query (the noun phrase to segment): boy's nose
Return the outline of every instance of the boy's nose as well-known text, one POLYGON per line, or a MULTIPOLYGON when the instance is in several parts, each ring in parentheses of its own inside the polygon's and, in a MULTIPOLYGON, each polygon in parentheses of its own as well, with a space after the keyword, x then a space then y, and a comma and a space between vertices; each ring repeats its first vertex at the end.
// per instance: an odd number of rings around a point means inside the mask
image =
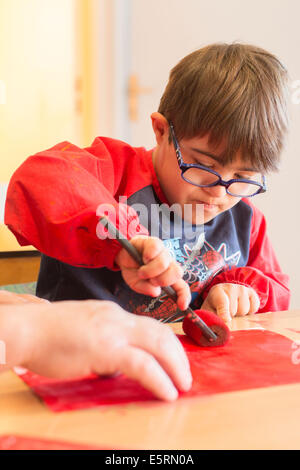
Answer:
POLYGON ((226 196, 226 189, 225 187, 220 185, 216 185, 216 186, 202 188, 206 193, 210 195, 210 197, 221 198, 225 196, 226 196))

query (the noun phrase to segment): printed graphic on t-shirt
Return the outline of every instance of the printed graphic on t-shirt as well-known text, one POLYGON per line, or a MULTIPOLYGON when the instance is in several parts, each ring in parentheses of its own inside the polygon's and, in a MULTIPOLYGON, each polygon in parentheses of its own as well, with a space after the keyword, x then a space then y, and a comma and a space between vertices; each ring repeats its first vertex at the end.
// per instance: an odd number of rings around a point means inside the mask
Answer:
MULTIPOLYGON (((174 239, 164 240, 164 244, 176 261, 183 267, 184 271, 183 279, 189 284, 192 295, 192 300, 191 305, 195 302, 201 293, 209 284, 216 275, 225 270, 237 265, 241 255, 240 250, 229 255, 227 245, 223 242, 217 247, 212 246, 211 244, 205 241, 204 238, 199 242, 199 238, 195 245, 191 247, 181 239, 177 238, 174 239)), ((135 293, 123 282, 115 289, 115 294, 122 303, 125 309, 136 314, 146 315, 160 319, 174 314, 175 315, 178 309, 176 304, 163 291, 159 297, 154 298, 135 293)))

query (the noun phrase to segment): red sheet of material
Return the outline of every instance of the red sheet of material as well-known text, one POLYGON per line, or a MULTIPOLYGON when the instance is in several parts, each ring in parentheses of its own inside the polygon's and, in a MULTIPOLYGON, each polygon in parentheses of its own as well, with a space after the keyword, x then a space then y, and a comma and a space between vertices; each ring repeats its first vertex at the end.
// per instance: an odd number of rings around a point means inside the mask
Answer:
POLYGON ((51 441, 21 436, 9 435, 0 436, 0 450, 96 450, 109 449, 103 447, 103 448, 73 444, 62 442, 51 441))
MULTIPOLYGON (((226 392, 294 383, 300 382, 300 366, 292 363, 292 341, 281 335, 269 331, 254 329, 250 330, 231 332, 231 339, 225 346, 201 348, 194 343, 184 335, 178 335, 188 355, 194 380, 192 388, 188 393, 181 393, 181 397, 201 396, 226 392)), ((54 411, 62 411, 94 407, 101 405, 108 405, 155 400, 152 394, 146 390, 136 382, 122 375, 115 377, 106 378, 95 376, 86 377, 77 380, 61 381, 45 378, 28 372, 20 376, 46 404, 54 411)))

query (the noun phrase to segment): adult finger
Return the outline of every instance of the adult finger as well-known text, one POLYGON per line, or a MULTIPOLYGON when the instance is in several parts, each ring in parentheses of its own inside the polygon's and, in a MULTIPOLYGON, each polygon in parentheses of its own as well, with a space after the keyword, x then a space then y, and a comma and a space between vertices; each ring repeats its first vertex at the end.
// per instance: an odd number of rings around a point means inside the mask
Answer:
POLYGON ((136 328, 132 330, 132 334, 130 340, 131 345, 141 348, 153 356, 163 368, 179 390, 188 390, 191 385, 192 379, 189 362, 183 347, 181 343, 169 326, 160 323, 149 317, 142 317, 136 320, 136 328))
POLYGON ((27 297, 22 294, 19 294, 8 291, 1 291, 0 294, 0 303, 12 303, 16 304, 23 303, 28 303, 29 301, 27 297))
POLYGON ((157 397, 163 400, 172 401, 176 400, 178 396, 178 392, 171 379, 152 355, 143 350, 133 346, 128 346, 122 350, 122 353, 120 354, 116 363, 117 370, 129 377, 137 381, 145 388, 153 393, 157 397))
POLYGON ((24 300, 28 302, 41 303, 50 303, 47 299, 41 298, 38 297, 30 294, 19 294, 24 300))

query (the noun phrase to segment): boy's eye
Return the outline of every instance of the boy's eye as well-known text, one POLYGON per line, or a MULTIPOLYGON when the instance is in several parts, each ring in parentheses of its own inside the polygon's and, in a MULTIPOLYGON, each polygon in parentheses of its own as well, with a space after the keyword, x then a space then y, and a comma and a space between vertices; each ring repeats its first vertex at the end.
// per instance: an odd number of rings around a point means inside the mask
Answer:
POLYGON ((214 167, 214 165, 212 164, 205 163, 195 159, 193 159, 193 163, 200 165, 208 169, 213 169, 214 167))
POLYGON ((244 175, 236 174, 234 178, 237 179, 250 179, 252 178, 248 175, 246 176, 244 175))
POLYGON ((213 167, 213 165, 209 165, 202 163, 198 161, 195 162, 195 163, 204 167, 208 169, 212 169, 213 167))
POLYGON ((233 177, 236 179, 245 179, 255 181, 259 179, 259 175, 245 175, 237 174, 233 177))
POLYGON ((200 165, 209 169, 213 169, 214 167, 214 163, 201 161, 192 154, 191 154, 187 152, 186 153, 183 157, 184 162, 188 164, 195 164, 200 165))

